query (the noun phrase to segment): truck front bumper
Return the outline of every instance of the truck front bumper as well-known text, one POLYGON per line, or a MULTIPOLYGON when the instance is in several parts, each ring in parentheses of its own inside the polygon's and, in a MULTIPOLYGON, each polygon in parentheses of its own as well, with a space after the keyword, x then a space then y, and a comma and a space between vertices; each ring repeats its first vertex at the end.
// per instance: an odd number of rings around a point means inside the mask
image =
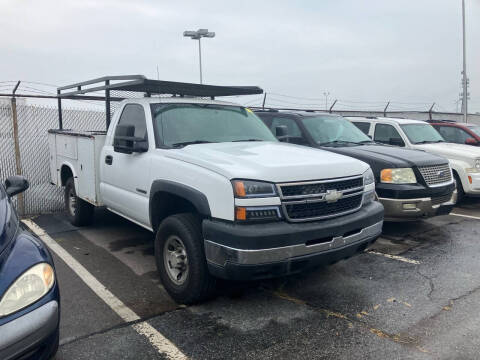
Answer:
POLYGON ((447 195, 443 197, 433 198, 429 197, 412 199, 401 199, 379 198, 385 209, 385 221, 414 221, 440 215, 446 215, 450 213, 457 201, 457 191, 455 190, 451 195, 447 195))
POLYGON ((316 222, 294 223, 281 222, 264 224, 240 225, 212 220, 205 220, 203 224, 205 252, 209 269, 213 275, 221 278, 239 280, 250 280, 275 277, 295 273, 318 266, 331 264, 359 253, 376 240, 381 233, 383 222, 383 206, 376 201, 363 207, 358 212, 337 218, 316 222))

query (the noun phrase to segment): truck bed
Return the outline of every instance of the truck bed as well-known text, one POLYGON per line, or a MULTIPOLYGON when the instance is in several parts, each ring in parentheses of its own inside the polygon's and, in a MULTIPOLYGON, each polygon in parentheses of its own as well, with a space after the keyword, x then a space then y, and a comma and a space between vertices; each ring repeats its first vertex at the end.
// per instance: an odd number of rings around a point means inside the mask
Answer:
POLYGON ((67 166, 72 169, 77 196, 96 206, 102 205, 99 189, 99 163, 101 150, 104 144, 106 135, 106 131, 63 130, 55 130, 48 130, 48 136, 50 155, 50 166, 51 182, 56 185, 62 186, 62 171, 67 166))

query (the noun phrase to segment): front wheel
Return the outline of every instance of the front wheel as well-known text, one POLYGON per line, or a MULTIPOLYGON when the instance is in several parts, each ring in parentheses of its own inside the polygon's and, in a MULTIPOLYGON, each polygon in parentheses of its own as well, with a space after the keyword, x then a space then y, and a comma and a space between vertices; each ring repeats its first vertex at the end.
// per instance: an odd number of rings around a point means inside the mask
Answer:
POLYGON ((464 189, 463 188, 462 183, 459 177, 455 172, 454 175, 454 181, 456 186, 457 192, 457 203, 459 203, 464 199, 465 195, 464 189))
POLYGON ((155 255, 157 267, 160 277, 165 288, 169 294, 177 303, 186 304, 191 304, 200 302, 207 299, 212 296, 215 290, 216 281, 209 273, 204 251, 203 239, 200 220, 196 215, 188 213, 173 215, 165 219, 161 224, 157 232, 155 242, 155 255))
POLYGON ((66 183, 65 188, 65 192, 64 197, 68 220, 74 225, 77 226, 82 226, 91 224, 93 220, 94 210, 94 206, 80 198, 76 194, 75 187, 73 178, 69 178, 66 183))

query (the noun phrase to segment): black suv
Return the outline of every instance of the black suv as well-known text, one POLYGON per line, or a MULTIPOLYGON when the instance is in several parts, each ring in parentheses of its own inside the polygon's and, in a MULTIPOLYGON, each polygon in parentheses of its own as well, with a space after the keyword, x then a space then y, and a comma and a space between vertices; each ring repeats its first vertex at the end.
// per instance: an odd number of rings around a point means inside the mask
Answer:
POLYGON ((396 147, 377 143, 372 140, 348 120, 340 116, 328 113, 310 112, 286 112, 274 110, 257 110, 256 113, 277 137, 281 141, 318 148, 353 157, 366 162, 370 165, 374 173, 376 181, 376 192, 385 209, 385 220, 395 221, 402 220, 416 220, 429 217, 448 214, 454 206, 456 199, 455 187, 450 167, 447 159, 418 150, 403 149, 396 147))

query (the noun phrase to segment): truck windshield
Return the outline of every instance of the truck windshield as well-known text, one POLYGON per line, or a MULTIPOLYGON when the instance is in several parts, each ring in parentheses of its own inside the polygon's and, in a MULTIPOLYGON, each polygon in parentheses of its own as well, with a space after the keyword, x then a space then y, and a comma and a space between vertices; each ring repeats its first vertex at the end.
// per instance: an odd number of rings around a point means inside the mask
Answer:
POLYGON ((412 144, 434 143, 439 142, 444 142, 443 138, 431 125, 427 124, 405 124, 400 126, 401 127, 412 144))
POLYGON ((244 141, 278 141, 263 122, 250 110, 240 106, 232 106, 212 104, 197 104, 189 103, 173 104, 152 104, 152 116, 157 139, 162 139, 156 142, 169 147, 179 147, 197 143, 244 141))
POLYGON ((309 116, 302 119, 302 122, 314 141, 320 145, 330 146, 350 144, 355 144, 370 143, 373 141, 354 125, 349 121, 339 116, 323 115, 325 116, 309 116))

